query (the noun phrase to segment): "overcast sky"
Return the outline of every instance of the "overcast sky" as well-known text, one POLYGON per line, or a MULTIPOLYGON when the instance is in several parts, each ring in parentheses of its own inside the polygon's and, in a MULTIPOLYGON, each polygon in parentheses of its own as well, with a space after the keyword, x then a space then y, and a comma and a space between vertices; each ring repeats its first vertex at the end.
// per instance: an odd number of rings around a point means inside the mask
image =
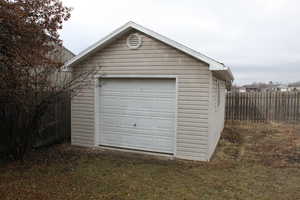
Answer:
POLYGON ((90 0, 86 1, 80 0, 62 0, 65 5, 74 8, 71 19, 65 23, 61 36, 66 47, 77 54, 128 21, 133 21, 211 57, 231 67, 235 77, 235 83, 242 84, 253 82, 279 81, 284 83, 296 81, 300 81, 300 0, 294 0, 183 0, 90 0))

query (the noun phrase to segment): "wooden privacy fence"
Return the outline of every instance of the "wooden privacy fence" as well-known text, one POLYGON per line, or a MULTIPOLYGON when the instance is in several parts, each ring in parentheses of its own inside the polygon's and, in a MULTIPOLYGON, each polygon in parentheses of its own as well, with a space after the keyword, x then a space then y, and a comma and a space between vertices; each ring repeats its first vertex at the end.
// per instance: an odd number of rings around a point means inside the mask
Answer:
MULTIPOLYGON (((44 124, 50 123, 49 124, 42 133, 39 138, 36 138, 34 147, 39 147, 51 144, 55 142, 65 142, 70 140, 71 134, 71 110, 70 95, 67 93, 56 98, 55 102, 49 106, 50 108, 46 115, 43 118, 44 124)), ((1 115, 0 120, 0 131, 1 129, 0 138, 0 153, 7 151, 7 144, 9 140, 9 130, 8 132, 9 127, 2 123, 5 117, 1 115)), ((9 102, 0 101, 0 113, 5 109, 9 116, 13 119, 17 118, 18 112, 16 112, 13 105, 11 107, 9 102)))
POLYGON ((48 145, 54 142, 65 142, 70 140, 71 136, 71 101, 69 95, 70 94, 65 94, 60 97, 57 97, 57 101, 52 106, 51 104, 50 112, 49 114, 45 116, 45 121, 50 121, 55 122, 45 130, 41 136, 36 142, 36 147, 47 145, 48 145), (63 97, 63 100, 58 99, 63 97))
POLYGON ((226 99, 226 121, 232 121, 236 120, 240 121, 263 122, 271 121, 276 122, 289 122, 293 123, 300 122, 300 92, 249 92, 245 93, 233 92, 228 92, 226 99))

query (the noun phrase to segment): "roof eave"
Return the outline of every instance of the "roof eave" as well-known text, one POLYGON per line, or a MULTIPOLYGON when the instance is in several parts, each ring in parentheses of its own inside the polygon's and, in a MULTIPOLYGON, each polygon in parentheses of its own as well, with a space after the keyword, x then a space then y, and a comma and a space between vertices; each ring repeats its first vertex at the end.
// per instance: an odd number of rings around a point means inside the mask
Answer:
POLYGON ((222 80, 230 82, 233 82, 234 78, 230 69, 228 68, 226 69, 217 69, 211 70, 215 76, 222 80))

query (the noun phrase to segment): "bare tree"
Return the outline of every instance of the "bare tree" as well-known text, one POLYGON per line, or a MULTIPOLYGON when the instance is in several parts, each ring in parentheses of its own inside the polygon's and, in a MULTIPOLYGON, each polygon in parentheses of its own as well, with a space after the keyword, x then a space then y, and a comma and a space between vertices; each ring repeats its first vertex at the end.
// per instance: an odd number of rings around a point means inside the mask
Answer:
POLYGON ((63 6, 61 0, 0 0, 0 106, 0 126, 3 128, 0 134, 5 134, 10 154, 16 159, 22 160, 26 152, 31 149, 35 138, 39 136, 48 125, 56 121, 45 122, 44 117, 49 111, 52 104, 58 101, 67 100, 59 97, 67 92, 71 98, 87 83, 86 80, 95 73, 95 70, 79 73, 74 76, 68 71, 62 70, 63 63, 59 57, 62 47, 62 42, 59 38, 58 30, 62 29, 62 23, 70 18, 71 8, 63 6))

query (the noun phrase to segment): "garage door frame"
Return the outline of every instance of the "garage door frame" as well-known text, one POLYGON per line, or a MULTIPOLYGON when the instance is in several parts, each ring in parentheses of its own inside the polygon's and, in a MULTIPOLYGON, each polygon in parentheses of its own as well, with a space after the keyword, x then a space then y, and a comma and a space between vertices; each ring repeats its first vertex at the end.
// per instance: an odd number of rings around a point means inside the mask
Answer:
MULTIPOLYGON (((174 137, 173 152, 172 156, 176 157, 177 147, 177 125, 178 105, 178 76, 176 75, 95 75, 94 80, 95 78, 94 101, 94 117, 95 121, 94 126, 95 124, 94 131, 94 144, 96 147, 100 146, 99 140, 100 130, 100 125, 99 106, 100 108, 99 102, 100 86, 99 88, 100 80, 100 79, 111 78, 132 78, 132 79, 136 78, 141 79, 141 78, 148 79, 175 79, 175 110, 175 127, 174 132, 175 130, 174 137)), ((148 151, 129 149, 133 151, 139 151, 146 152, 148 151)), ((122 147, 118 149, 122 150, 122 147)))

